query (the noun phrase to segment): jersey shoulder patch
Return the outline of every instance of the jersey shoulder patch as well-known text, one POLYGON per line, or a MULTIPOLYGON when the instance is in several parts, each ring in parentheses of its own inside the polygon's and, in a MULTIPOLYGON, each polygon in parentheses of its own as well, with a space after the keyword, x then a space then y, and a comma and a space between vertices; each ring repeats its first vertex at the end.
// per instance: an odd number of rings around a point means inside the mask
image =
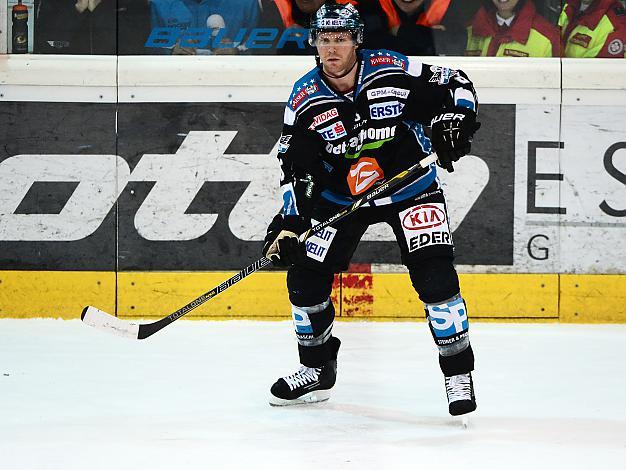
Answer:
POLYGON ((373 74, 382 70, 400 70, 407 71, 409 67, 409 60, 407 56, 390 50, 382 49, 371 50, 365 49, 362 52, 364 77, 373 74))
POLYGON ((295 82, 287 106, 296 111, 302 107, 305 103, 314 97, 324 95, 324 91, 326 87, 322 84, 317 67, 316 67, 295 82))

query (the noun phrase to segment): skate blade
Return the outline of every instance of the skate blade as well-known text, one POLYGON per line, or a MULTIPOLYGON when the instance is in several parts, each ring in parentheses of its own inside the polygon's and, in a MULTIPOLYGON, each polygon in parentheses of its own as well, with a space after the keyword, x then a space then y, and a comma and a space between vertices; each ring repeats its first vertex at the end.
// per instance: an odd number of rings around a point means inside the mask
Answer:
POLYGON ((464 430, 468 430, 470 427, 470 420, 468 416, 469 415, 460 415, 458 416, 452 416, 452 418, 448 423, 451 427, 464 430))
POLYGON ((452 416, 452 420, 448 422, 450 426, 464 430, 465 430, 469 429, 470 425, 470 420, 468 415, 460 415, 458 416, 452 416))
POLYGON ((282 399, 270 394, 269 402, 270 406, 283 406, 302 405, 318 403, 328 401, 330 397, 330 390, 319 390, 310 392, 296 399, 290 400, 282 399))
POLYGON ((469 427, 469 416, 467 415, 463 415, 461 416, 460 417, 460 423, 462 428, 464 429, 468 429, 469 427))

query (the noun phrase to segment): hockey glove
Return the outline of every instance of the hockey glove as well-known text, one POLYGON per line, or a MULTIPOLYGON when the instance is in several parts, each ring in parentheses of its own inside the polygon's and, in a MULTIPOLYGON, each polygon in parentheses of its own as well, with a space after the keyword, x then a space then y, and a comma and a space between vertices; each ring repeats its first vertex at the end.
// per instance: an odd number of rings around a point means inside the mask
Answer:
POLYGON ((298 220, 291 220, 294 216, 288 216, 286 221, 280 213, 272 221, 268 228, 262 253, 276 266, 283 267, 288 267, 305 258, 306 254, 305 244, 299 242, 298 235, 293 229, 301 229, 302 233, 308 228, 298 220))
POLYGON ((470 152, 473 135, 480 127, 480 123, 476 121, 476 113, 468 108, 459 107, 455 107, 434 117, 431 122, 431 140, 438 157, 438 164, 450 172, 454 171, 452 162, 458 161, 462 156, 466 155, 470 152))

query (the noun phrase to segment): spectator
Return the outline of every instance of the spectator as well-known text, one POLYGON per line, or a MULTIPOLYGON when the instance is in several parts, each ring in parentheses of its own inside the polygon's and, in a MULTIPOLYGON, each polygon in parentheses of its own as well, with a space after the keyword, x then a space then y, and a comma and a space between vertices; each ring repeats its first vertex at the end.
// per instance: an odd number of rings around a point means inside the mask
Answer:
POLYGON ((42 54, 108 54, 112 55, 117 53, 117 5, 115 0, 41 0, 35 24, 35 41, 34 52, 42 54))
POLYGON ((151 0, 151 20, 152 28, 170 28, 181 33, 181 37, 175 45, 163 48, 162 53, 183 54, 194 54, 199 51, 189 45, 202 40, 202 49, 208 49, 212 47, 214 52, 237 52, 236 48, 250 31, 258 22, 260 10, 258 0, 151 0), (205 34, 200 36, 190 36, 185 40, 184 31, 191 28, 204 30, 205 34), (207 29, 217 29, 216 33, 206 36, 207 29))
POLYGON ((320 8, 325 2, 325 0, 262 0, 262 6, 261 25, 269 27, 273 27, 290 28, 295 27, 307 29, 308 28, 310 16, 320 8))
POLYGON ((151 21, 152 35, 154 32, 155 28, 170 28, 170 32, 176 35, 175 45, 170 45, 169 37, 167 37, 167 46, 155 50, 155 52, 165 54, 195 54, 195 49, 190 47, 181 47, 180 42, 179 33, 190 28, 206 28, 206 21, 210 14, 209 9, 213 0, 151 0, 151 21))
POLYGON ((211 15, 221 16, 225 24, 223 35, 218 33, 215 37, 213 47, 213 51, 219 53, 219 48, 228 48, 231 46, 238 47, 258 24, 260 16, 260 0, 211 0, 211 15))
POLYGON ((617 0, 568 0, 564 6, 558 23, 561 28, 564 56, 578 58, 598 57, 603 58, 626 58, 626 53, 624 45, 626 41, 626 12, 624 6, 617 0))
POLYGON ((468 28, 468 37, 465 55, 472 56, 546 57, 558 57, 560 44, 558 28, 551 24, 538 13, 532 0, 485 0, 483 5, 476 14, 468 28))
POLYGON ((558 20, 562 7, 565 2, 564 0, 535 0, 535 6, 540 15, 542 16, 552 24, 557 24, 558 20))
POLYGON ((365 48, 385 48, 397 51, 407 55, 460 55, 464 49, 466 19, 471 17, 478 7, 477 0, 372 0, 361 3, 360 11, 365 23, 365 48))
MULTIPOLYGON (((311 55, 316 54, 316 49, 308 44, 308 30, 310 18, 327 0, 261 0, 262 10, 259 25, 264 28, 272 28, 278 31, 275 45, 278 46, 278 42, 285 30, 291 30, 289 40, 279 46, 270 49, 256 49, 260 52, 295 55, 311 55)), ((358 1, 352 0, 337 0, 336 3, 342 4, 349 3, 356 5, 358 1)))

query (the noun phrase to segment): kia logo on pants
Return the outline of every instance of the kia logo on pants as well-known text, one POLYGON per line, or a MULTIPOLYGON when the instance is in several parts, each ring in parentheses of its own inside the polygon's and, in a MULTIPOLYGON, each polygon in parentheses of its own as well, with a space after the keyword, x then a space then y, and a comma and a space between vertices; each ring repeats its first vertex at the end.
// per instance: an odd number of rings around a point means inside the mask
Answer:
POLYGON ((446 220, 445 212, 440 208, 434 205, 428 204, 416 206, 416 207, 406 214, 402 222, 404 228, 408 230, 419 230, 432 228, 442 225, 446 220))

